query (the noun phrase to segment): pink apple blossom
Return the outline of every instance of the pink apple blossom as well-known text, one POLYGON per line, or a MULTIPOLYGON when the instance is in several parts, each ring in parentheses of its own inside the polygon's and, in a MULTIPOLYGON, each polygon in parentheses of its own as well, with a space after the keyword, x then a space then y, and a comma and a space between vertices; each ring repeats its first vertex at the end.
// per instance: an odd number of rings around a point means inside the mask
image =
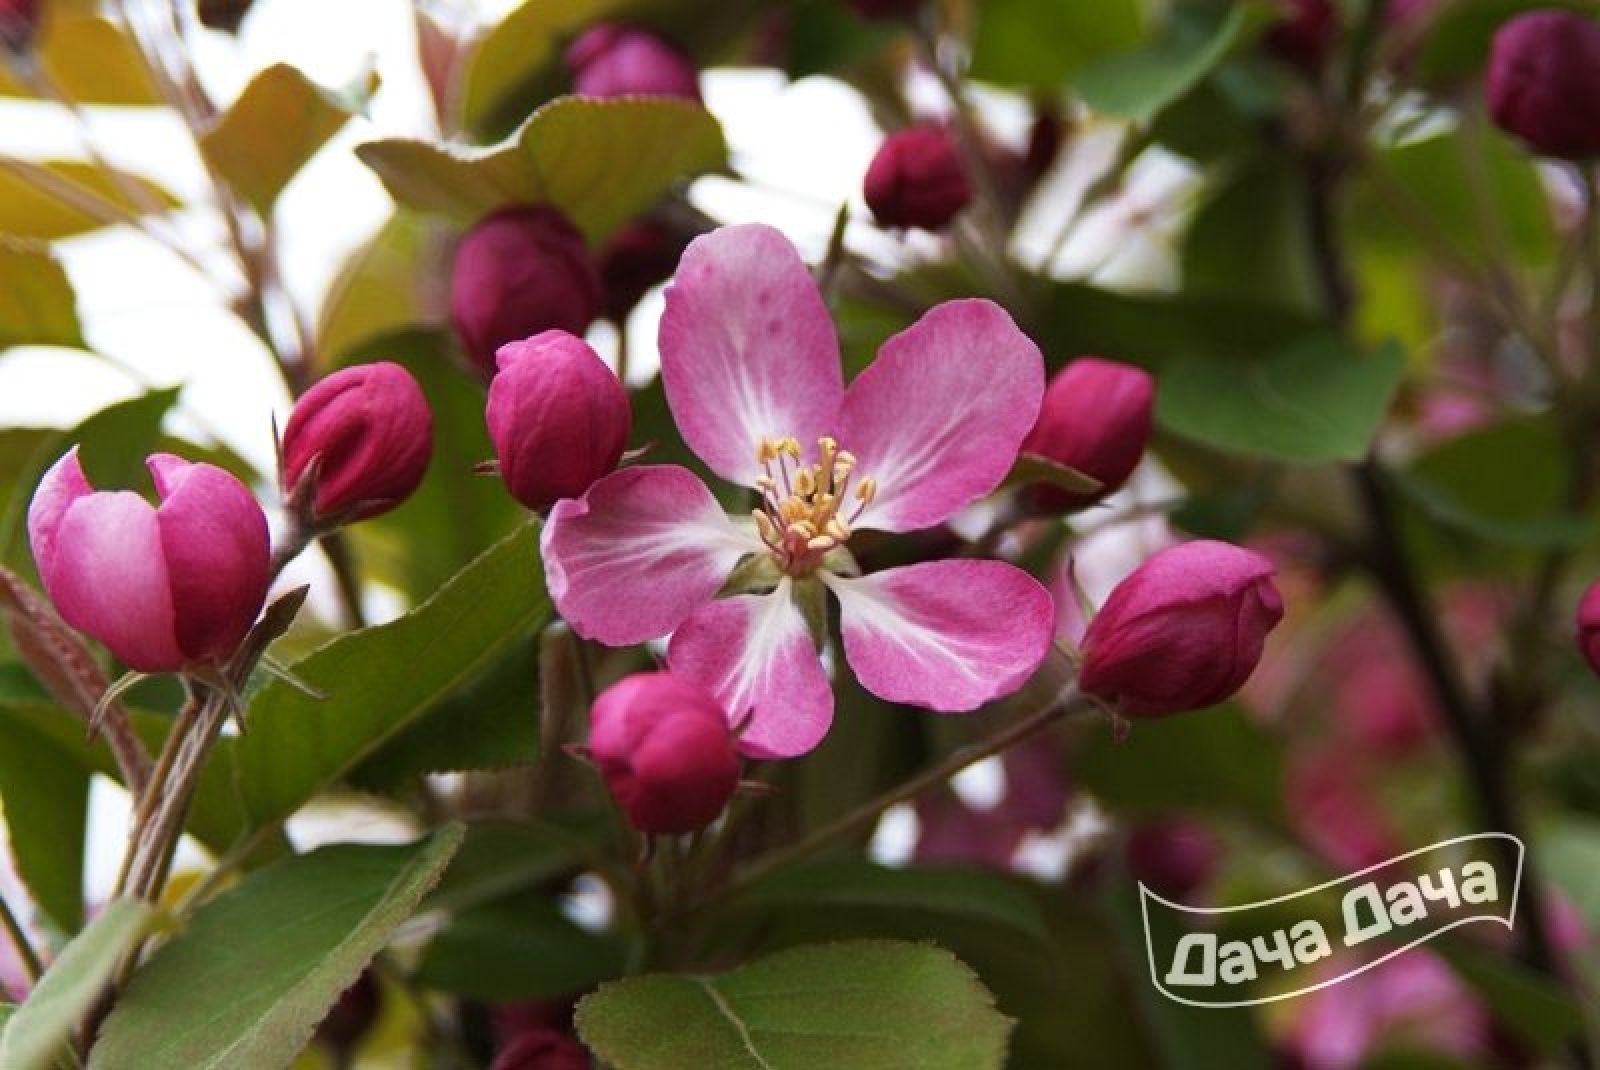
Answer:
POLYGON ((945 302, 882 347, 876 361, 845 388, 834 327, 812 276, 788 239, 769 226, 728 226, 694 240, 682 259, 661 323, 660 348, 666 399, 685 442, 715 474, 757 493, 759 507, 742 521, 729 518, 705 485, 686 468, 664 465, 623 468, 553 509, 542 537, 549 589, 561 613, 579 634, 615 646, 671 635, 670 669, 708 686, 740 732, 740 750, 754 757, 792 757, 816 747, 832 722, 833 694, 803 606, 820 608, 826 590, 840 603, 843 652, 866 689, 883 698, 945 712, 965 712, 1021 686, 1042 661, 1051 643, 1055 612, 1046 588, 1022 570, 1003 562, 967 559, 926 562, 860 576, 846 545, 859 528, 901 533, 940 524, 1003 481, 1039 411, 1045 374, 1039 350, 997 305, 980 299, 945 302), (727 597, 716 597, 741 561, 769 580, 727 597))

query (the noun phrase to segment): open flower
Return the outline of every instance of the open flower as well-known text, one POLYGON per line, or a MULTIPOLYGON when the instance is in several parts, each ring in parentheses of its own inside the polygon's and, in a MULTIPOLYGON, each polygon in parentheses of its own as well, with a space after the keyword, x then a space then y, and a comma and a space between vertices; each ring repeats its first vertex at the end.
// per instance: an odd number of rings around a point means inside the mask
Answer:
POLYGON ((845 389, 834 328, 810 273, 787 238, 768 226, 725 227, 695 240, 684 254, 661 321, 660 348, 667 401, 684 440, 712 471, 758 495, 753 521, 730 519, 698 477, 676 465, 628 467, 597 481, 581 499, 560 501, 552 511, 542 539, 549 589, 564 617, 579 634, 615 646, 672 635, 668 656, 672 671, 707 685, 740 731, 740 750, 754 757, 787 757, 807 752, 823 738, 832 720, 833 697, 802 606, 819 606, 824 588, 839 600, 844 653, 864 687, 883 698, 945 712, 964 712, 1021 687, 1049 650, 1055 616, 1048 591, 1028 574, 1004 562, 965 559, 929 562, 859 576, 846 545, 858 528, 903 532, 937 525, 1002 482, 1040 409, 1044 376, 1041 353, 998 306, 983 300, 947 301, 885 344, 874 363, 845 389), (748 558, 773 579, 770 591, 716 597, 736 565, 748 558))

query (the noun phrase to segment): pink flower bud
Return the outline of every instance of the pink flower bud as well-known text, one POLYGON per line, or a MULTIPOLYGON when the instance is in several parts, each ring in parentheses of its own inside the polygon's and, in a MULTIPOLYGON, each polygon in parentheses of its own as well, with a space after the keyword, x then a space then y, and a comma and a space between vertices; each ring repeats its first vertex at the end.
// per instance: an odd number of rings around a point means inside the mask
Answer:
POLYGON ((847 0, 850 7, 861 17, 872 20, 883 20, 899 18, 908 18, 920 11, 923 5, 923 0, 847 0))
POLYGON ((487 378, 494 373, 496 351, 505 344, 554 328, 581 334, 595 318, 600 304, 600 282, 580 232, 560 212, 546 204, 503 208, 481 221, 462 239, 455 256, 451 286, 451 316, 465 351, 487 378))
POLYGON ((411 373, 396 363, 380 362, 341 369, 317 383, 295 404, 282 437, 283 470, 280 476, 285 494, 293 496, 314 461, 318 462, 308 519, 313 523, 346 522, 378 515, 397 506, 415 490, 426 472, 432 449, 432 418, 426 399, 411 373))
POLYGON ((520 1034, 496 1055, 489 1070, 586 1070, 591 1064, 583 1048, 568 1035, 546 1026, 529 1030, 520 1034))
POLYGON ((709 693, 696 684, 666 671, 631 675, 601 693, 591 709, 590 751, 613 797, 635 827, 648 834, 682 834, 707 826, 722 811, 737 784, 739 769, 734 740, 723 709, 709 693))
POLYGON ((39 0, 0 0, 0 42, 8 47, 20 50, 25 49, 31 41, 39 20, 40 8, 39 0))
POLYGON ((566 52, 565 63, 572 76, 574 92, 580 95, 605 98, 639 94, 679 97, 695 101, 700 100, 697 68, 684 54, 654 34, 614 23, 606 23, 592 27, 576 39, 566 52))
POLYGON ((1079 493, 1041 484, 1027 489, 1028 504, 1044 512, 1066 512, 1088 506, 1121 487, 1140 462, 1151 432, 1155 380, 1141 368, 1093 357, 1079 357, 1056 374, 1047 387, 1037 422, 1020 449, 1023 453, 1037 455, 1084 473, 1102 483, 1099 492, 1079 493))
POLYGON ((1285 61, 1309 73, 1316 73, 1323 67, 1337 42, 1339 32, 1338 13, 1332 0, 1287 0, 1282 5, 1286 16, 1267 31, 1264 38, 1267 47, 1285 61))
POLYGON ((1126 845, 1126 854, 1129 870, 1134 877, 1165 898, 1187 903, 1211 881, 1217 869, 1220 847, 1215 836, 1205 824, 1185 818, 1174 816, 1140 822, 1130 833, 1126 845))
POLYGON ((1272 581, 1274 567, 1263 555, 1222 542, 1201 540, 1170 547, 1153 555, 1115 588, 1085 632, 1079 683, 1083 690, 1115 704, 1128 717, 1155 717, 1213 705, 1233 695, 1251 674, 1261 657, 1265 637, 1283 616, 1282 600, 1272 581))
POLYGON ((490 386, 485 417, 496 451, 500 474, 513 497, 532 510, 541 511, 563 498, 579 498, 592 483, 615 468, 625 449, 631 429, 631 414, 626 390, 607 366, 583 340, 561 331, 550 331, 502 347, 497 357, 499 369, 490 386))
POLYGON ((954 139, 949 129, 937 124, 921 124, 896 132, 884 140, 869 166, 864 179, 864 198, 878 221, 887 226, 939 230, 971 201, 971 189, 954 139))
POLYGON ((1493 37, 1486 75, 1486 94, 1491 115, 1499 126, 1526 142, 1534 151, 1547 156, 1581 159, 1600 155, 1600 24, 1588 16, 1564 10, 1537 10, 1520 15, 1506 22, 1493 37))
POLYGON ((1579 603, 1576 616, 1577 624, 1577 643, 1580 653, 1595 672, 1600 675, 1600 581, 1597 581, 1586 590, 1579 603))
POLYGON ((269 581, 269 539, 265 515, 244 484, 220 468, 158 453, 146 460, 163 503, 156 507, 129 491, 95 491, 86 480, 74 448, 48 471, 35 492, 27 519, 34 560, 47 591, 65 622, 102 642, 131 669, 146 672, 172 672, 194 663, 219 664, 234 652, 261 610, 269 581))
POLYGON ((644 218, 620 228, 606 243, 599 256, 599 271, 604 294, 604 314, 619 325, 649 289, 671 277, 688 242, 688 236, 675 228, 644 218))

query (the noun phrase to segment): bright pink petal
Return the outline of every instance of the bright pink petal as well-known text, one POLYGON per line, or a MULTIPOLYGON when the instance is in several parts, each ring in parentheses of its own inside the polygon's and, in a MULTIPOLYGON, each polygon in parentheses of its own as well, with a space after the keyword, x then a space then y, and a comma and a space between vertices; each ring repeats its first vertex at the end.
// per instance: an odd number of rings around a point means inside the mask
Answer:
POLYGON ((823 573, 824 581, 840 600, 842 637, 847 657, 861 683, 878 697, 944 712, 965 712, 1020 688, 1040 665, 1052 643, 1055 613, 1049 592, 1029 574, 1005 562, 982 560, 945 560, 894 568, 854 580, 823 573))
POLYGON ((1037 418, 1045 385, 1041 352, 998 305, 984 299, 949 301, 930 310, 916 324, 885 342, 875 361, 851 383, 843 403, 837 436, 842 447, 857 456, 856 475, 877 480, 877 497, 855 525, 893 531, 915 530, 939 524, 963 507, 995 489, 1014 464, 1019 447, 1037 418))
POLYGON ((551 511, 541 538, 548 590, 560 613, 578 634, 616 647, 665 636, 700 606, 710 601, 743 555, 763 549, 757 537, 734 526, 704 484, 688 470, 677 466, 641 466, 622 469, 595 482, 581 498, 560 500, 551 511))
POLYGON ((672 636, 668 654, 670 670, 707 687, 720 700, 739 734, 739 750, 755 758, 788 758, 809 752, 824 738, 832 722, 833 700, 830 685, 806 622, 792 600, 791 581, 786 579, 768 595, 743 595, 720 599, 696 611, 672 636))
POLYGON ((53 566, 45 580, 52 599, 66 623, 98 639, 131 668, 149 673, 179 670, 187 660, 178 645, 169 582, 156 510, 138 494, 125 492, 97 492, 73 502, 57 526, 53 566))
POLYGON ((31 548, 39 572, 48 587, 54 556, 58 528, 69 506, 77 500, 94 492, 78 461, 78 447, 74 446, 47 471, 38 486, 30 504, 27 520, 31 548))
POLYGON ((157 511, 164 555, 169 569, 179 645, 192 661, 218 661, 230 657, 254 622, 264 602, 270 579, 270 539, 264 511, 242 482, 221 468, 206 463, 191 463, 170 454, 154 454, 146 461, 163 502, 157 511))
POLYGON ((761 438, 793 436, 810 450, 816 438, 831 431, 843 393, 837 336, 815 282, 798 253, 782 233, 765 225, 727 226, 697 238, 687 247, 669 291, 660 327, 661 368, 667 399, 684 440, 715 473, 742 485, 751 485, 759 470, 756 453, 761 438))

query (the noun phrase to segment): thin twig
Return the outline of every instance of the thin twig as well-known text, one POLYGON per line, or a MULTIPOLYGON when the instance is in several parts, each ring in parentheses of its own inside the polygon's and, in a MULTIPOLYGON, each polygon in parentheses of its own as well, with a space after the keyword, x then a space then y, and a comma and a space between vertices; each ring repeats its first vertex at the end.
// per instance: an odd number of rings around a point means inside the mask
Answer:
POLYGON ((22 926, 4 897, 0 895, 0 922, 14 946, 23 969, 30 983, 36 983, 43 973, 43 967, 22 926))

